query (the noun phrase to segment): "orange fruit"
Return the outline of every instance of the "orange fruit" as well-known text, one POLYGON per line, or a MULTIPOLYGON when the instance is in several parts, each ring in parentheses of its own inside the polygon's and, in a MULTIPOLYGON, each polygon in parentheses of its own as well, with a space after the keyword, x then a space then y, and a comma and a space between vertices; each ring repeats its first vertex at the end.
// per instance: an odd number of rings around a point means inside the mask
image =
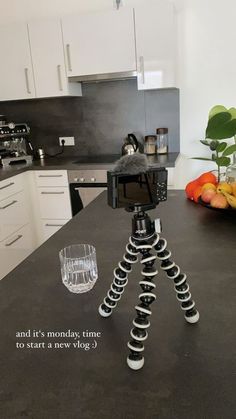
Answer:
POLYGON ((225 192, 231 194, 232 192, 232 188, 231 184, 230 184, 226 182, 220 182, 217 187, 217 191, 218 193, 223 192, 225 192))
POLYGON ((215 185, 217 183, 217 179, 215 175, 211 172, 208 172, 204 173, 197 179, 199 183, 201 186, 207 183, 211 183, 215 185))
POLYGON ((210 189, 216 191, 216 186, 212 183, 208 183, 210 182, 206 183, 202 186, 202 191, 208 190, 210 189))
POLYGON ((194 180, 190 182, 186 185, 185 190, 187 198, 193 200, 193 195, 195 190, 199 185, 198 181, 196 180, 194 180))
POLYGON ((196 186, 198 187, 194 190, 193 197, 194 202, 198 203, 198 200, 201 195, 202 191, 202 186, 196 186))

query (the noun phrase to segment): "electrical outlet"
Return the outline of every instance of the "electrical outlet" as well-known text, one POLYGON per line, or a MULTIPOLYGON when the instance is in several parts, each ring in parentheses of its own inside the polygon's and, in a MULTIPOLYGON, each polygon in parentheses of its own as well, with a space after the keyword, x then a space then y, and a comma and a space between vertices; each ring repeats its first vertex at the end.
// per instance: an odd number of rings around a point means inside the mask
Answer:
POLYGON ((74 137, 59 137, 59 144, 62 145, 62 141, 64 140, 64 146, 73 146, 75 145, 75 141, 74 137))

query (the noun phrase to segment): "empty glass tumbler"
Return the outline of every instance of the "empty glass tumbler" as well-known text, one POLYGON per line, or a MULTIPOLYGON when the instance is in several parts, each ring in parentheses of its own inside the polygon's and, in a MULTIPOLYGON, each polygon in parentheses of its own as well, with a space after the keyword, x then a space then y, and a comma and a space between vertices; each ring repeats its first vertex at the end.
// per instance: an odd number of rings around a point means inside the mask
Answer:
POLYGON ((83 293, 91 290, 96 282, 98 275, 96 256, 96 249, 92 245, 86 244, 77 244, 66 247, 59 252, 59 255, 61 266, 62 281, 69 291, 76 293, 83 293))

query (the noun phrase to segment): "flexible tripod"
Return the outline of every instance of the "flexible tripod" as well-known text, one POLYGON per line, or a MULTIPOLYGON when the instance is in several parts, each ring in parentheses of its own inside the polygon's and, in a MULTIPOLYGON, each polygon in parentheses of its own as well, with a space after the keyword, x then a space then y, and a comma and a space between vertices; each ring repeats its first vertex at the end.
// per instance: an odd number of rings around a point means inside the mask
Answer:
POLYGON ((99 308, 99 312, 102 317, 109 317, 120 299, 128 282, 128 275, 132 269, 132 265, 138 262, 138 253, 142 254, 140 262, 143 267, 141 273, 143 277, 139 283, 143 292, 139 295, 140 303, 135 308, 137 315, 133 322, 134 327, 131 330, 130 334, 132 339, 128 342, 128 346, 130 353, 127 358, 127 362, 129 367, 134 370, 141 369, 144 364, 144 359, 143 355, 144 347, 143 343, 148 337, 147 329, 150 325, 148 318, 151 314, 150 306, 156 298, 154 291, 156 286, 153 280, 158 272, 155 267, 155 261, 157 257, 161 262, 161 267, 166 273, 168 278, 173 280, 175 288, 177 300, 181 303, 181 308, 185 313, 185 320, 189 323, 196 323, 199 319, 199 313, 195 307, 195 303, 191 298, 191 294, 189 290, 189 286, 186 280, 186 274, 181 273, 179 267, 170 259, 171 253, 167 248, 167 241, 163 238, 161 238, 155 228, 155 222, 151 221, 150 216, 144 211, 155 208, 155 205, 137 205, 132 208, 134 215, 132 221, 132 234, 126 247, 126 253, 124 254, 123 259, 114 270, 114 278, 110 288, 107 294, 99 308), (150 253, 153 248, 157 254, 150 253))

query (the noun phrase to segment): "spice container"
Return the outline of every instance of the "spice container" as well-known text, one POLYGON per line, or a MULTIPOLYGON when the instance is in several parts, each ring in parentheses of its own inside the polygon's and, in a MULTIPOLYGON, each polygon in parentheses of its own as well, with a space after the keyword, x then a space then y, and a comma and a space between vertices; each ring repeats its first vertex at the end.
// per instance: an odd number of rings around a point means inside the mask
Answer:
POLYGON ((156 130, 157 136, 157 154, 167 154, 168 152, 168 128, 159 128, 156 130))
POLYGON ((147 155, 152 155, 156 154, 156 146, 157 136, 155 135, 147 135, 149 136, 145 136, 144 143, 144 153, 147 155))

